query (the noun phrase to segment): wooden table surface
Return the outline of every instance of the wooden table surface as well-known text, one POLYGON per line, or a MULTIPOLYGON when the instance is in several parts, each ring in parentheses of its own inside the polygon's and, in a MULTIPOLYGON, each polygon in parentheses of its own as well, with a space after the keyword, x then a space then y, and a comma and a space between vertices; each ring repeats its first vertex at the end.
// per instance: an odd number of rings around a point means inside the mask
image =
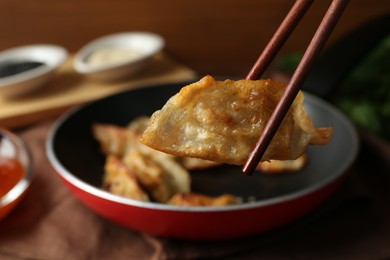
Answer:
MULTIPOLYGON (((182 1, 178 0, 168 1, 151 0, 147 1, 125 0, 38 0, 24 1, 2 0, 0 4, 0 50, 20 45, 36 43, 52 43, 64 46, 71 52, 75 52, 90 40, 106 34, 123 31, 151 31, 162 35, 168 41, 165 50, 172 57, 202 74, 220 75, 244 77, 284 17, 294 1, 290 0, 212 0, 182 1)), ((352 28, 373 17, 390 12, 390 0, 352 0, 332 36, 330 43, 352 28)), ((282 52, 301 51, 305 49, 323 14, 331 1, 320 0, 314 3, 286 45, 282 52)))

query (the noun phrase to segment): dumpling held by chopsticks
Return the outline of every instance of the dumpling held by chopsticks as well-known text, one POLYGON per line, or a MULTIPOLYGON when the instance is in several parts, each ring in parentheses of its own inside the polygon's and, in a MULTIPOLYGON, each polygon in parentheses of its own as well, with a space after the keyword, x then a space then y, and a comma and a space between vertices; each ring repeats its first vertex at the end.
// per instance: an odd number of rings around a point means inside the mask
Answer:
MULTIPOLYGON (((206 76, 199 81, 182 88, 180 92, 169 99, 162 109, 153 113, 146 130, 141 137, 141 142, 155 149, 177 156, 194 157, 224 163, 241 165, 245 163, 250 153, 253 149, 261 132, 276 106, 286 87, 284 83, 271 80, 260 80, 216 81, 212 76, 206 76)), ((315 128, 311 118, 306 114, 303 103, 304 96, 301 91, 296 98, 264 155, 261 161, 270 160, 294 160, 303 154, 309 144, 325 145, 330 141, 333 131, 332 127, 315 128)))

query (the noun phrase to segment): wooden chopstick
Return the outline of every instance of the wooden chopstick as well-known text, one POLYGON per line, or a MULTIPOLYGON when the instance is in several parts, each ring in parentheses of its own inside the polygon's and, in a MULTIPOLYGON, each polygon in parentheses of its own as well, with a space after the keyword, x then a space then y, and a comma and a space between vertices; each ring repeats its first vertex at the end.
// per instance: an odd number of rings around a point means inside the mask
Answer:
POLYGON ((259 79, 265 71, 281 48, 288 38, 301 19, 313 2, 315 0, 297 0, 290 10, 285 18, 263 51, 260 55, 256 62, 251 69, 245 79, 255 80, 259 79))
MULTIPOLYGON (((242 170, 245 175, 252 175, 284 118, 300 89, 307 75, 312 64, 321 51, 348 3, 350 0, 333 0, 330 6, 324 16, 318 28, 288 84, 284 93, 278 103, 269 120, 265 126, 255 146, 242 170)), ((272 43, 275 47, 270 47, 265 50, 272 52, 271 54, 263 53, 260 55, 259 60, 263 56, 268 58, 262 60, 266 63, 270 63, 268 56, 273 57, 286 39, 286 35, 294 28, 289 28, 291 26, 297 26, 295 20, 300 18, 294 18, 293 25, 289 24, 289 20, 283 22, 280 27, 289 27, 287 28, 279 28, 278 31, 287 31, 282 36, 274 37, 273 41, 278 43, 272 43)), ((301 1, 298 0, 292 9, 288 16, 295 17, 302 17, 307 10, 306 6, 308 1, 303 0, 301 1), (294 13, 299 11, 299 15, 294 13)), ((256 63, 246 78, 257 79, 259 73, 265 70, 264 66, 261 61, 256 63)))

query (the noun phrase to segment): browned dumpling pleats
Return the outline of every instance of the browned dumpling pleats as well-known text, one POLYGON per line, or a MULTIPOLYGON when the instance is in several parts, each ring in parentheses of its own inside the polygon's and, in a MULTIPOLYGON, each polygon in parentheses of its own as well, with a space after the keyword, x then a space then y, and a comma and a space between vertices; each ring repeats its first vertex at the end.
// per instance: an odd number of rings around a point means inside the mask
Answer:
MULTIPOLYGON (((199 81, 185 87, 168 101, 161 110, 157 111, 153 114, 146 130, 141 137, 141 142, 153 148, 176 156, 193 157, 231 164, 244 164, 253 148, 259 136, 285 89, 286 84, 271 80, 258 80, 218 81, 208 75, 199 81)), ((304 95, 300 92, 293 103, 281 126, 273 139, 262 160, 294 160, 303 154, 309 144, 323 145, 329 143, 333 131, 332 127, 316 128, 305 110, 303 103, 304 95)))

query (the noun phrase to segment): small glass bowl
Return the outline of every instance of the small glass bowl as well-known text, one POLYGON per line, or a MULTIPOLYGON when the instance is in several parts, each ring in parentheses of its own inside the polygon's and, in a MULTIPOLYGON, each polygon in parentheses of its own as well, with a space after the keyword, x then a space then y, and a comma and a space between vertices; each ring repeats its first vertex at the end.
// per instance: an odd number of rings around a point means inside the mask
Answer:
POLYGON ((0 220, 10 213, 10 212, 20 201, 31 183, 33 172, 33 162, 31 153, 25 142, 15 134, 7 130, 0 128, 0 220))

